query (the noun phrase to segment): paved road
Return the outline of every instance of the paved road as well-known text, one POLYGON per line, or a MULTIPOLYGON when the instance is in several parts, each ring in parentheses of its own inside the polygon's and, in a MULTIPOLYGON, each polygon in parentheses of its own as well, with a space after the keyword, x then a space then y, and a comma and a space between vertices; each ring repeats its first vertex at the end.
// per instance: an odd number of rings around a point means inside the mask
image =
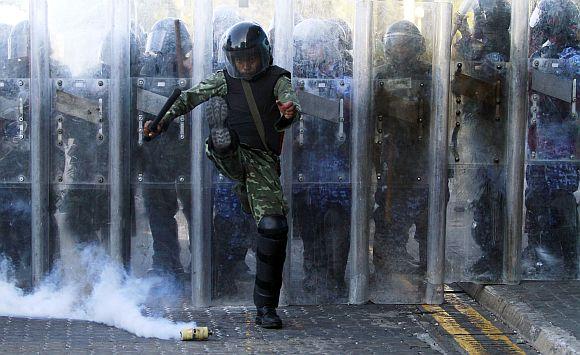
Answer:
POLYGON ((491 311, 503 321, 518 330, 523 338, 532 344, 534 348, 545 354, 580 354, 580 280, 573 281, 524 281, 517 285, 490 285, 460 284, 466 291, 487 309, 491 311))
POLYGON ((35 319, 0 317, 0 353, 7 353, 168 353, 202 352, 221 353, 418 353, 424 354, 439 353, 536 353, 533 349, 525 343, 512 330, 501 324, 463 293, 458 291, 451 291, 446 294, 447 303, 441 306, 389 305, 374 305, 292 306, 280 308, 286 327, 282 330, 265 330, 255 326, 253 322, 254 312, 251 307, 217 307, 199 310, 191 309, 186 303, 175 309, 165 309, 165 315, 174 320, 196 321, 213 329, 215 334, 210 340, 202 342, 184 342, 142 338, 119 329, 85 321, 35 319))

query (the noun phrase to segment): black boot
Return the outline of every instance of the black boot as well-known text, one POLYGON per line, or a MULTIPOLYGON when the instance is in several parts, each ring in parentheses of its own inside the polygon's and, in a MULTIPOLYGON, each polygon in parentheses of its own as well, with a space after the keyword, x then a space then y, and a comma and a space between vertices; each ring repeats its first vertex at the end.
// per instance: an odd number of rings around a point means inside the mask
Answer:
POLYGON ((276 308, 268 306, 261 307, 257 307, 257 313, 255 321, 257 325, 261 326, 262 328, 271 329, 280 329, 283 325, 282 321, 276 312, 276 308))

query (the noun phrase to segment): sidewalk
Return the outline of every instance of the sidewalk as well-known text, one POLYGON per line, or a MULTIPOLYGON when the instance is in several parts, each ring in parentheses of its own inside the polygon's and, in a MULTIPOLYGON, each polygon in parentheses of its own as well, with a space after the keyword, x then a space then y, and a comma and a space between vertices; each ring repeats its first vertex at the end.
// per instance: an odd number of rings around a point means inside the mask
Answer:
POLYGON ((580 354, 580 281, 525 281, 518 285, 481 285, 470 283, 460 283, 462 288, 482 305, 492 312, 511 327, 515 329, 539 351, 543 354, 580 354))

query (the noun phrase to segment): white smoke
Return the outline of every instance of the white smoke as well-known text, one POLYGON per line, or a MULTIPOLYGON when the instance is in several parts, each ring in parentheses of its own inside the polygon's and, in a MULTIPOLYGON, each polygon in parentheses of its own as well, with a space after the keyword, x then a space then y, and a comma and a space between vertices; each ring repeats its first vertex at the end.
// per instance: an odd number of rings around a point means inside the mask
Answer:
POLYGON ((16 280, 12 277, 11 266, 7 259, 0 259, 0 316, 71 319, 92 321, 123 329, 142 337, 151 337, 163 339, 179 339, 181 329, 194 327, 195 323, 174 322, 168 319, 143 315, 145 304, 160 305, 178 302, 178 287, 159 277, 137 278, 130 275, 118 264, 112 261, 101 247, 87 246, 80 250, 74 249, 61 259, 51 274, 36 288, 31 293, 26 293, 16 285, 16 280))

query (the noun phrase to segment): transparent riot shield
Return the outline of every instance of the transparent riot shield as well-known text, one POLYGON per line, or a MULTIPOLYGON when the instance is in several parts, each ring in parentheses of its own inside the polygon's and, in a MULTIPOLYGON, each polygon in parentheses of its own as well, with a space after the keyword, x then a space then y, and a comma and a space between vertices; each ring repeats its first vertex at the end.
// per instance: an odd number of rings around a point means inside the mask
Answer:
POLYGON ((50 75, 52 79, 50 103, 50 144, 51 214, 56 218, 61 255, 65 256, 73 248, 83 243, 96 242, 108 246, 110 213, 109 209, 110 201, 109 151, 110 125, 109 95, 110 89, 110 47, 106 36, 111 32, 112 25, 110 17, 111 1, 78 1, 73 4, 65 1, 51 1, 48 5, 48 22, 51 53, 50 60, 50 75))
MULTIPOLYGON (((253 304, 252 295, 254 284, 256 265, 255 243, 257 232, 256 223, 248 208, 241 203, 240 194, 242 192, 236 182, 223 175, 210 162, 210 168, 212 177, 211 186, 211 207, 213 212, 211 216, 211 274, 211 298, 213 304, 253 304)), ((224 43, 223 36, 230 27, 241 21, 254 21, 260 24, 266 30, 273 19, 273 2, 269 2, 271 6, 262 2, 253 1, 243 2, 232 0, 213 0, 213 46, 212 71, 225 69, 225 57, 221 49, 224 43)), ((209 121, 211 115, 227 115, 227 107, 224 100, 212 100, 207 106, 204 112, 204 119, 209 121)))
POLYGON ((31 286, 32 279, 31 266, 31 223, 30 148, 30 114, 29 101, 30 79, 29 52, 17 50, 28 45, 29 29, 27 25, 28 4, 12 5, 0 1, 0 11, 14 11, 19 15, 9 24, 0 24, 0 180, 0 260, 8 259, 11 265, 8 277, 16 279, 20 286, 31 286))
POLYGON ((446 281, 500 282, 502 278, 503 244, 506 231, 506 168, 507 92, 506 74, 509 67, 510 19, 510 3, 504 0, 485 2, 476 0, 463 2, 456 11, 454 28, 456 32, 452 42, 453 63, 452 67, 449 128, 449 201, 447 211, 446 246, 446 281))
POLYGON ((135 5, 133 16, 139 20, 131 24, 131 74, 132 78, 131 97, 131 171, 132 219, 131 268, 136 275, 157 275, 183 283, 183 290, 189 293, 189 284, 191 265, 190 244, 192 207, 191 186, 191 114, 176 118, 162 135, 150 141, 143 139, 143 127, 147 121, 152 121, 175 89, 185 90, 191 87, 192 49, 192 27, 191 14, 192 3, 187 1, 179 6, 159 5, 153 1, 144 1, 135 5))
POLYGON ((190 142, 187 137, 190 133, 190 115, 178 117, 166 133, 152 141, 145 141, 142 133, 143 125, 156 116, 171 93, 176 88, 185 89, 191 85, 189 79, 167 78, 133 78, 133 125, 131 130, 134 144, 132 150, 132 178, 135 220, 133 235, 132 268, 137 273, 169 266, 180 272, 189 265, 189 224, 191 200, 190 185, 190 142))
POLYGON ((433 90, 431 63, 434 34, 431 29, 434 24, 435 7, 428 3, 403 4, 387 2, 375 4, 374 14, 375 28, 375 51, 373 57, 373 83, 372 126, 373 130, 371 156, 373 171, 371 198, 374 203, 371 222, 370 248, 372 252, 370 283, 370 300, 379 303, 420 303, 424 294, 427 262, 427 241, 429 213, 429 173, 430 160, 429 147, 434 134, 430 131, 433 124, 431 94, 433 90))
POLYGON ((578 203, 579 199, 580 163, 579 157, 580 139, 577 110, 578 88, 578 60, 580 56, 578 39, 571 29, 578 26, 578 1, 540 1, 532 10, 530 18, 530 64, 529 112, 526 151, 525 184, 525 224, 521 265, 524 279, 540 279, 557 280, 578 278, 580 235, 578 226, 579 216, 578 203), (556 17, 558 25, 552 26, 556 17))
MULTIPOLYGON (((333 15, 332 9, 327 9, 328 18, 322 19, 314 18, 323 8, 298 6, 294 30, 293 84, 302 108, 302 116, 292 129, 292 222, 290 298, 290 303, 307 304, 344 303, 348 301, 348 282, 347 265, 350 246, 350 211, 351 201, 350 172, 350 118, 352 71, 352 44, 351 29, 352 19, 346 16, 333 15)), ((352 7, 351 2, 343 1, 342 6, 352 7)))

